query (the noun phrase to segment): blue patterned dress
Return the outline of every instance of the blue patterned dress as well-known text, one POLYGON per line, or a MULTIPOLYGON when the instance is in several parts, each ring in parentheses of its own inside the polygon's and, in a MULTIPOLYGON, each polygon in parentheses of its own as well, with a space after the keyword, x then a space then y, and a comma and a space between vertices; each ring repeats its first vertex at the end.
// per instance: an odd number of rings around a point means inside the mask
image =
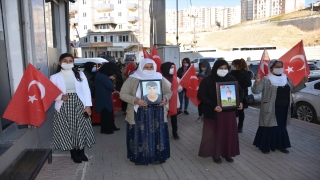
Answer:
POLYGON ((137 112, 134 113, 135 124, 131 125, 127 122, 127 136, 126 140, 127 146, 127 158, 132 162, 137 163, 143 165, 165 163, 166 159, 170 158, 170 150, 169 139, 168 126, 166 122, 164 122, 164 110, 163 106, 149 105, 145 107, 139 107, 137 112))

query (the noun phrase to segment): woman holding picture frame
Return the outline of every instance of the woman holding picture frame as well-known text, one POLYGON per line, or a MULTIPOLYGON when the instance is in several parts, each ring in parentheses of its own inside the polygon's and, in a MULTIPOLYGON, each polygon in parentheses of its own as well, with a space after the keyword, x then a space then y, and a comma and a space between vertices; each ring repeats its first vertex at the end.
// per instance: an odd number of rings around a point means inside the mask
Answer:
POLYGON ((227 162, 233 162, 233 157, 240 154, 239 144, 236 115, 236 110, 242 109, 242 105, 241 101, 242 97, 242 92, 241 88, 238 88, 238 84, 236 79, 228 73, 230 68, 227 61, 223 60, 217 60, 214 64, 210 75, 204 78, 201 82, 199 87, 198 96, 199 100, 203 103, 203 111, 204 121, 203 125, 202 138, 198 155, 201 157, 212 157, 214 162, 218 164, 222 163, 221 157, 225 158, 227 162), (232 101, 233 105, 229 105, 226 95, 227 87, 232 87, 234 90, 234 100, 232 101))
POLYGON ((170 156, 169 135, 167 121, 167 108, 165 106, 170 99, 172 95, 170 88, 160 73, 156 72, 157 66, 153 60, 147 58, 141 60, 138 68, 134 74, 130 75, 123 85, 120 92, 120 98, 124 101, 128 103, 125 120, 127 121, 127 136, 126 140, 127 148, 127 157, 129 160, 137 165, 160 164, 165 162, 170 156), (162 96, 161 103, 156 102, 155 93, 157 97, 162 96), (147 103, 146 99, 142 100, 147 97, 149 93, 151 102, 147 103), (154 90, 148 91, 149 87, 154 90), (152 83, 149 82, 156 82, 152 83), (153 92, 150 91, 157 91, 153 92))

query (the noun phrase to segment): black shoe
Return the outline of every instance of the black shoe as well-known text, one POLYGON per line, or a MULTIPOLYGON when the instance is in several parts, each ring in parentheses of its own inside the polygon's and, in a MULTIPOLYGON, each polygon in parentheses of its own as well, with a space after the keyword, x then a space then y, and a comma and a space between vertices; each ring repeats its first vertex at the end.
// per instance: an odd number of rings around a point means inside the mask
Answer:
POLYGON ((266 151, 262 151, 263 154, 268 154, 270 153, 266 151))
POLYGON ((80 149, 82 150, 77 150, 78 158, 79 156, 81 160, 84 161, 88 161, 88 159, 84 152, 84 149, 80 149))
POLYGON ((177 114, 178 115, 183 113, 180 109, 177 114))
POLYGON ((175 140, 179 140, 179 135, 177 133, 173 133, 173 136, 175 140))
POLYGON ((221 164, 222 162, 221 158, 220 157, 216 158, 212 157, 213 161, 218 164, 221 164))
POLYGON ((142 165, 139 163, 135 163, 135 165, 142 165))
POLYGON ((288 154, 290 152, 286 149, 279 149, 279 151, 281 151, 283 153, 288 154))
POLYGON ((234 159, 230 157, 231 158, 225 158, 227 162, 231 162, 230 163, 234 162, 234 159))
POLYGON ((71 158, 75 163, 82 163, 82 161, 80 157, 78 155, 76 150, 74 149, 72 150, 70 150, 71 158))
POLYGON ((238 133, 242 133, 243 129, 242 128, 238 128, 238 133))
POLYGON ((189 114, 187 110, 184 110, 184 114, 189 115, 189 114))
POLYGON ((121 129, 116 127, 112 130, 117 131, 119 131, 121 129))

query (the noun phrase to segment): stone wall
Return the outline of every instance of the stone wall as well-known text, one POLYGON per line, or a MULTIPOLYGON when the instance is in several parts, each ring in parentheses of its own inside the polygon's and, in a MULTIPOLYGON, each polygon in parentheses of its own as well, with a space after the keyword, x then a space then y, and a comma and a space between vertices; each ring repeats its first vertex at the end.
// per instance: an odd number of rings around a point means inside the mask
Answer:
POLYGON ((295 26, 304 31, 311 31, 320 29, 320 16, 315 17, 302 19, 291 20, 278 22, 277 25, 279 26, 283 26, 290 25, 295 26))

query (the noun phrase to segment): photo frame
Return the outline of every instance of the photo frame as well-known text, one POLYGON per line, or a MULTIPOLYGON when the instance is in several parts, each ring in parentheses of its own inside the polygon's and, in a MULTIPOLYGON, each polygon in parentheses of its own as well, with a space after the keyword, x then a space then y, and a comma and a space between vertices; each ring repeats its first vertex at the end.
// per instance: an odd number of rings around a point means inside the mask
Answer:
POLYGON ((140 80, 141 97, 143 98, 140 98, 149 104, 147 105, 155 105, 160 104, 163 98, 162 86, 161 79, 154 79, 150 80, 140 80))
POLYGON ((240 105, 239 94, 239 86, 237 81, 231 81, 227 82, 216 82, 217 101, 218 105, 219 106, 223 109, 221 110, 230 110, 234 109, 234 110, 238 109, 239 105, 240 105))

